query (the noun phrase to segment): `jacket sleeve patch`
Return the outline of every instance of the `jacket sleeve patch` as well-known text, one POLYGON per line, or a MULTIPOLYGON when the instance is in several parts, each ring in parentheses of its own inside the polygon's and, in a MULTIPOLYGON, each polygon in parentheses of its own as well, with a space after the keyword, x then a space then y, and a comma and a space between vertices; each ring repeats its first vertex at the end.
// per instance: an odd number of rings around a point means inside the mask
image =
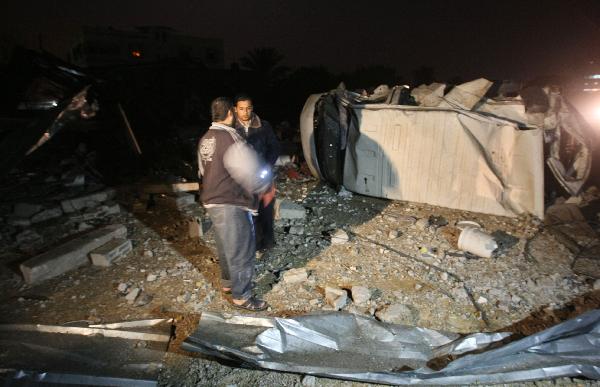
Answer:
POLYGON ((211 162, 216 148, 216 138, 212 137, 210 138, 203 139, 200 145, 200 153, 202 161, 203 162, 211 162))

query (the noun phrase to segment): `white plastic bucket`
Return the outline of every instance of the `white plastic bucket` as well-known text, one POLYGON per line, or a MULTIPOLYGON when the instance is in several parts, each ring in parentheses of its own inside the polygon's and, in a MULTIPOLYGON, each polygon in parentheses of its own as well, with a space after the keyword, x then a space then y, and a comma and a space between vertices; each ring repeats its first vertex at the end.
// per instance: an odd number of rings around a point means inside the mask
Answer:
POLYGON ((458 242, 458 248, 460 249, 481 257, 490 258, 492 254, 498 247, 497 243, 492 236, 475 227, 466 227, 460 234, 458 242))

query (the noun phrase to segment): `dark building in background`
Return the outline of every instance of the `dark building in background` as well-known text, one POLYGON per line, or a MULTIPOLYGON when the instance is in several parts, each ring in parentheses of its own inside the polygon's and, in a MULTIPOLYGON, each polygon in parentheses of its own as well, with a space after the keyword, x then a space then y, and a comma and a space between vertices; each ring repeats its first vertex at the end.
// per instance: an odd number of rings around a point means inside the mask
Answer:
POLYGON ((170 60, 185 60, 195 62, 211 69, 222 69, 224 65, 224 54, 223 41, 219 39, 210 39, 186 35, 171 28, 162 26, 137 27, 133 30, 120 30, 109 27, 83 27, 82 33, 73 47, 70 54, 71 62, 82 67, 91 67, 130 64, 153 63, 170 60))

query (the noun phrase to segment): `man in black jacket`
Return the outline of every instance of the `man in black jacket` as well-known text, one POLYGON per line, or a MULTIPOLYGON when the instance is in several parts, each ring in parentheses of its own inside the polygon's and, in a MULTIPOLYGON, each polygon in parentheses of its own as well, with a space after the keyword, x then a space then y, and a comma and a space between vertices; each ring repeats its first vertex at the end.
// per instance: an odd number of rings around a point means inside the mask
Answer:
MULTIPOLYGON (((280 148, 279 143, 270 124, 266 121, 261 119, 254 113, 252 99, 247 95, 239 94, 235 99, 235 112, 236 118, 235 127, 239 134, 246 139, 247 143, 252 146, 262 159, 269 167, 271 172, 279 155, 280 148)), ((274 203, 273 199, 269 204, 261 200, 259 203, 258 216, 254 217, 254 222, 256 234, 256 246, 257 250, 269 249, 275 244, 273 227, 274 203)), ((274 192, 275 188, 274 185, 270 188, 274 192)))
POLYGON ((255 248, 255 239, 252 215, 257 209, 259 200, 269 202, 268 193, 272 179, 269 168, 260 160, 257 154, 234 129, 233 105, 229 99, 220 97, 211 103, 212 125, 198 143, 198 153, 199 174, 202 179, 201 200, 213 223, 221 271, 223 292, 231 292, 233 305, 240 308, 255 311, 267 309, 267 303, 252 296, 251 282, 254 270, 255 248))

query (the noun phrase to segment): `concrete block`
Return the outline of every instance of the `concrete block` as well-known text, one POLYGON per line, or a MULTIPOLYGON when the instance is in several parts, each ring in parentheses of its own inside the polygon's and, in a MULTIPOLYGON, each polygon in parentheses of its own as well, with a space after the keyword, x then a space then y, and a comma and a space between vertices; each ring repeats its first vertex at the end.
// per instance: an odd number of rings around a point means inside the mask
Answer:
POLYGON ((114 189, 109 188, 90 194, 75 198, 68 199, 61 201, 61 207, 65 213, 70 213, 84 209, 98 206, 101 203, 111 199, 116 195, 114 189))
POLYGON ((306 216, 306 212, 304 207, 300 205, 290 201, 282 200, 277 199, 275 203, 275 214, 276 219, 304 219, 306 216))
POLYGON ((15 203, 13 210, 13 216, 21 218, 29 218, 39 212, 43 210, 43 206, 39 204, 23 203, 15 203))
POLYGON ((294 284, 303 282, 307 281, 308 277, 308 274, 305 268, 297 268, 295 269, 291 269, 283 273, 283 281, 287 284, 294 284))
POLYGON ((179 193, 167 196, 167 200, 170 205, 178 209, 182 209, 190 205, 195 203, 195 195, 186 193, 179 193))
POLYGON ((359 304, 364 304, 370 300, 371 295, 369 290, 368 287, 364 286, 358 286, 356 285, 351 287, 351 296, 354 303, 359 304))
POLYGON ((88 257, 89 252, 103 245, 114 238, 122 238, 126 236, 127 230, 125 226, 118 224, 103 227, 92 231, 52 249, 36 256, 22 263, 20 268, 25 280, 29 284, 36 283, 59 275, 76 268, 89 262, 88 257))
POLYGON ((325 288, 325 298, 327 303, 335 310, 339 310, 345 306, 347 302, 348 297, 346 291, 342 289, 330 287, 329 286, 325 288))
POLYGON ((110 266, 112 262, 125 255, 132 251, 132 244, 131 240, 122 238, 116 238, 94 250, 90 254, 90 258, 93 264, 97 266, 110 266))
POLYGON ((63 213, 62 209, 59 207, 56 207, 52 208, 46 209, 36 214, 31 217, 31 223, 37 223, 41 222, 60 217, 63 213))

